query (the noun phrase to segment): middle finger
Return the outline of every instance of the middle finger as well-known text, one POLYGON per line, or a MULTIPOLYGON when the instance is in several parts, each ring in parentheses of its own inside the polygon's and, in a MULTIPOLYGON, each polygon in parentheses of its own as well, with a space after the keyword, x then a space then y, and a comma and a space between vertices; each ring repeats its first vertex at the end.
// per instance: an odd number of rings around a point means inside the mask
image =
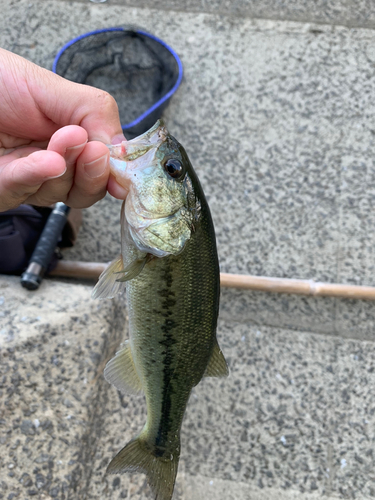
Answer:
POLYGON ((84 150, 87 143, 87 132, 81 127, 73 125, 58 130, 52 137, 48 145, 47 150, 56 152, 62 156, 65 160, 67 169, 64 175, 56 179, 50 180, 43 184, 36 195, 37 199, 43 200, 44 205, 47 199, 51 204, 57 201, 66 201, 74 181, 76 162, 79 156, 84 150))

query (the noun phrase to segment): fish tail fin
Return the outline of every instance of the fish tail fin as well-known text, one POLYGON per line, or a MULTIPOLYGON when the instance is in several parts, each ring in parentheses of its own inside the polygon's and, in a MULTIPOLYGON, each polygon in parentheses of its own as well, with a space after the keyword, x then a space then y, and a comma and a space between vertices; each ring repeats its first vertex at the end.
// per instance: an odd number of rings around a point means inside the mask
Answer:
POLYGON ((162 456, 160 457, 153 455, 144 439, 138 437, 129 442, 112 460, 107 467, 107 473, 141 472, 146 474, 151 488, 155 496, 155 500, 171 500, 178 468, 179 456, 179 444, 176 448, 176 453, 172 454, 168 457, 162 456))

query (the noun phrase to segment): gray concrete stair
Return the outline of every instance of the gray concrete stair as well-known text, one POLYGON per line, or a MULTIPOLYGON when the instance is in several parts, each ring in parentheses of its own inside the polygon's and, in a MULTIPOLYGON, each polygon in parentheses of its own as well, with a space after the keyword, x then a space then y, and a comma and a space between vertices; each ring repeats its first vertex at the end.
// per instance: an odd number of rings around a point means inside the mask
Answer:
MULTIPOLYGON (((0 24, 0 45, 50 69, 58 48, 77 35, 99 28, 130 24, 139 25, 169 43, 182 58, 185 72, 184 82, 165 113, 169 129, 185 146, 209 199, 217 233, 221 270, 230 272, 374 286, 374 180, 375 50, 374 7, 371 2, 296 2, 184 2, 109 2, 98 5, 85 1, 13 0, 3 3, 0 24)), ((252 500, 337 498, 366 499, 375 497, 374 454, 374 339, 375 315, 373 302, 223 290, 218 335, 232 373, 227 380, 205 380, 194 390, 183 424, 181 461, 174 499, 190 500, 229 498, 252 500)), ((90 300, 91 284, 46 279, 37 293, 22 290, 17 278, 1 276, 0 281, 0 498, 78 500, 150 499, 144 475, 103 476, 108 460, 143 426, 146 411, 142 398, 121 397, 101 376, 104 363, 127 334, 126 305, 120 300, 97 302, 90 300)), ((84 221, 76 246, 64 254, 70 260, 109 261, 119 253, 119 202, 108 197, 84 212, 84 221)))

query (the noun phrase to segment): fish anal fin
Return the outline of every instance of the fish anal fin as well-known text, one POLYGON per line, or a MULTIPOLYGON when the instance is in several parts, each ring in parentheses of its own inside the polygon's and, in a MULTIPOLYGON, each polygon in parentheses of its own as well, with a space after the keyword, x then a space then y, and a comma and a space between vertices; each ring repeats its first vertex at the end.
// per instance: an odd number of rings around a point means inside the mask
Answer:
POLYGON ((227 377, 229 373, 227 363, 221 350, 216 340, 214 346, 214 347, 207 367, 203 377, 227 377))
POLYGON ((128 443, 112 460, 108 466, 107 473, 141 472, 146 474, 151 488, 157 500, 171 500, 178 468, 179 454, 179 450, 167 457, 158 457, 153 454, 150 448, 147 444, 141 437, 137 437, 128 443))
POLYGON ((123 268, 123 260, 120 255, 118 258, 111 262, 107 268, 103 272, 100 276, 98 281, 92 292, 92 298, 96 299, 97 298, 102 299, 109 298, 113 298, 116 294, 120 292, 123 286, 118 280, 118 274, 123 268))
POLYGON ((136 370, 131 351, 129 342, 127 341, 122 344, 120 349, 112 359, 107 364, 104 370, 104 375, 105 379, 120 391, 125 394, 139 394, 142 390, 142 385, 136 370))

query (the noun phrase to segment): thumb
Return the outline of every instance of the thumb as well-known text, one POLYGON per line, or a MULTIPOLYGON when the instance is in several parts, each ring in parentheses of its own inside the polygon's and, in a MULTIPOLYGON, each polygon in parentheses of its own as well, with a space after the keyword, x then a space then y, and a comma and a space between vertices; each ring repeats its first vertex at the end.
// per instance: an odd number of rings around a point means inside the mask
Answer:
POLYGON ((45 181, 64 175, 66 168, 65 161, 62 156, 55 152, 51 151, 36 151, 27 156, 14 159, 14 152, 6 155, 0 159, 0 212, 8 210, 16 207, 23 203, 28 197, 36 193, 45 181))
POLYGON ((68 125, 79 125, 87 131, 89 141, 99 141, 106 144, 117 143, 125 140, 121 126, 118 108, 116 101, 108 92, 86 85, 72 82, 43 69, 42 78, 36 79, 32 76, 28 76, 29 87, 35 102, 44 115, 61 127, 68 125))

